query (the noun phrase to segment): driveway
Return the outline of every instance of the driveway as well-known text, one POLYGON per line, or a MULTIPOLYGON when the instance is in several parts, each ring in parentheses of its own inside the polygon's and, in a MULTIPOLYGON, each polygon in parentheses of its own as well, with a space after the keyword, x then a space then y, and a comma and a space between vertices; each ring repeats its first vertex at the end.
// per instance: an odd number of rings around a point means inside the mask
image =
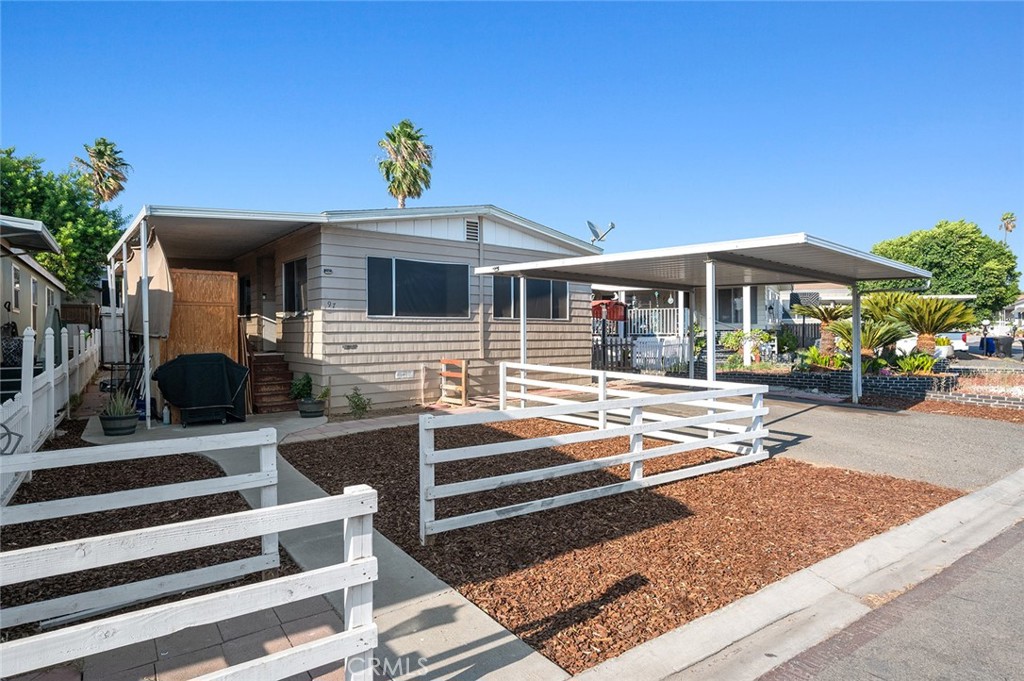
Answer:
POLYGON ((766 422, 772 434, 766 444, 773 455, 781 455, 816 464, 834 466, 913 479, 964 490, 978 489, 1024 466, 1024 429, 1018 424, 989 420, 914 412, 895 412, 886 410, 817 404, 768 397, 765 401, 771 410, 766 422))

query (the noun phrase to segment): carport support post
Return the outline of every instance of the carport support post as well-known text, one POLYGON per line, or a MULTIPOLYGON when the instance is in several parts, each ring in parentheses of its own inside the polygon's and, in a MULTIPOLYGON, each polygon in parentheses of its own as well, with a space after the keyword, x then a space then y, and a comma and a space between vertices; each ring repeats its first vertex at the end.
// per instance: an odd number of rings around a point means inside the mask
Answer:
POLYGON ((749 284, 742 287, 743 327, 743 365, 748 368, 751 364, 752 354, 751 321, 751 292, 749 284))
POLYGON ((861 394, 862 380, 861 329, 861 301, 856 281, 851 285, 852 297, 852 323, 851 372, 851 399, 854 404, 858 404, 861 394))
POLYGON ((688 377, 694 380, 695 370, 695 350, 694 321, 693 310, 696 293, 696 289, 690 289, 688 300, 688 305, 686 309, 687 315, 687 330, 686 334, 688 346, 687 352, 689 357, 688 368, 688 377))
MULTIPOLYGON (((527 339, 526 288, 526 276, 520 276, 519 280, 520 298, 519 312, 520 316, 520 363, 525 365, 527 361, 527 339)), ((525 396, 526 391, 526 387, 525 383, 521 383, 519 389, 522 396, 525 396)), ((526 380, 526 369, 520 369, 520 379, 526 380)), ((519 404, 520 408, 525 408, 526 404, 524 399, 520 399, 519 404)))
POLYGON ((715 357, 715 321, 716 317, 715 310, 716 295, 715 272, 715 261, 708 259, 706 263, 706 355, 707 362, 706 377, 708 381, 716 380, 715 357))
MULTIPOLYGON (((127 364, 131 361, 130 348, 130 342, 128 328, 128 310, 127 306, 128 296, 128 288, 129 284, 127 274, 127 266, 128 254, 127 239, 122 243, 121 272, 122 304, 122 341, 124 369, 124 373, 123 380, 127 381, 128 368, 127 364)), ((114 317, 116 325, 116 303, 114 309, 114 317)))
POLYGON ((143 345, 143 376, 146 425, 148 429, 152 427, 150 416, 151 387, 150 344, 149 297, 148 248, 148 225, 147 220, 143 218, 140 225, 140 242, 142 297, 143 345))

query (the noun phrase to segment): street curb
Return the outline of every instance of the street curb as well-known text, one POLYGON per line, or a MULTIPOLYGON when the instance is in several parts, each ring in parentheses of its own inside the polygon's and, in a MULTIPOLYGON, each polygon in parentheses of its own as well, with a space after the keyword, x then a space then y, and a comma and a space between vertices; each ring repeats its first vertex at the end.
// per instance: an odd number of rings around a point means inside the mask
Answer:
POLYGON ((575 676, 586 681, 618 681, 624 678, 665 679, 755 679, 845 628, 884 602, 922 582, 1024 519, 1024 468, 992 484, 787 577, 741 599, 575 676))

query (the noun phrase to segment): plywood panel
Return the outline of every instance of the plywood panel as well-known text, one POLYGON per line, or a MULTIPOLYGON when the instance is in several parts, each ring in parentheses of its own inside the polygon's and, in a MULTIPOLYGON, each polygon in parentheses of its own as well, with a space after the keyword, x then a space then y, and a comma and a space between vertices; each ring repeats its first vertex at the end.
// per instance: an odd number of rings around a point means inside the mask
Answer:
POLYGON ((169 336, 164 344, 161 360, 165 362, 182 354, 209 353, 222 353, 239 362, 237 321, 238 301, 237 274, 233 272, 178 269, 171 269, 171 276, 174 289, 174 297, 169 336))

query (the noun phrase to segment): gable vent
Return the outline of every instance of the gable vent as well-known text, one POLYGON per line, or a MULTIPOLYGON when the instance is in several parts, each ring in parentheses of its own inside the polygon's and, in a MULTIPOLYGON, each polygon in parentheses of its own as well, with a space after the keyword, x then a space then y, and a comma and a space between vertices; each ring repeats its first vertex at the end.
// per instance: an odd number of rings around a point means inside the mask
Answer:
POLYGON ((471 242, 479 242, 480 238, 480 229, 479 222, 467 220, 465 223, 465 240, 471 242))

